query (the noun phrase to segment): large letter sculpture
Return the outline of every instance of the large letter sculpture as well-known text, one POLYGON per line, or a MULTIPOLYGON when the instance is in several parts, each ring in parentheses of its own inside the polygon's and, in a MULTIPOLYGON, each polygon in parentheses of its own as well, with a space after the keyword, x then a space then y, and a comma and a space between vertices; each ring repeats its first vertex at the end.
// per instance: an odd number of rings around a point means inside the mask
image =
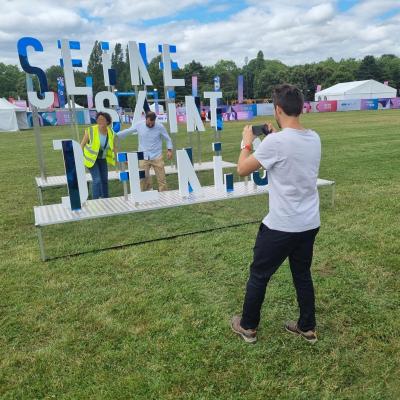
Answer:
POLYGON ((221 152, 222 148, 222 144, 219 142, 215 142, 217 143, 212 143, 212 147, 214 152, 217 154, 213 156, 214 170, 214 186, 216 191, 219 192, 224 192, 225 188, 224 187, 224 183, 223 179, 224 177, 223 173, 222 160, 221 152))
POLYGON ((132 153, 118 153, 117 157, 119 162, 128 162, 128 172, 120 172, 120 180, 125 181, 129 180, 130 186, 130 192, 129 199, 134 202, 139 203, 147 201, 156 201, 159 199, 159 195, 158 191, 153 190, 142 192, 140 186, 140 179, 144 178, 144 171, 139 170, 139 160, 143 158, 143 152, 134 152, 132 153))
POLYGON ((144 85, 153 86, 153 84, 147 69, 146 47, 144 43, 139 43, 140 48, 138 49, 137 43, 134 41, 128 41, 128 48, 130 68, 131 82, 133 86, 141 85, 143 80, 144 85))
POLYGON ((144 106, 146 101, 147 93, 147 91, 140 91, 137 95, 136 103, 132 124, 133 125, 141 121, 142 117, 142 114, 144 110, 144 106))
POLYGON ((36 75, 39 81, 40 87, 40 92, 43 98, 39 98, 36 93, 36 92, 28 90, 28 101, 34 106, 38 108, 48 108, 53 104, 54 100, 54 93, 49 91, 48 90, 48 85, 46 76, 44 71, 40 68, 31 66, 28 60, 27 47, 31 46, 37 51, 43 52, 43 47, 40 41, 35 38, 29 37, 22 37, 18 42, 17 46, 19 57, 20 63, 23 70, 27 73, 36 75))
POLYGON ((107 87, 116 85, 116 70, 112 68, 111 61, 111 57, 109 52, 108 54, 109 46, 109 42, 101 42, 102 56, 103 77, 104 81, 104 85, 107 87))
MULTIPOLYGON (((259 171, 254 171, 251 176, 254 183, 258 186, 264 186, 268 184, 268 180, 267 171, 264 171, 264 173, 263 177, 261 177, 259 171)), ((254 140, 252 145, 254 150, 256 150, 261 143, 261 141, 257 136, 254 140)))
MULTIPOLYGON (((159 67, 163 70, 163 77, 168 99, 173 97, 169 94, 174 91, 168 90, 177 86, 185 86, 185 79, 174 79, 172 76, 172 70, 178 69, 178 64, 172 61, 171 58, 170 53, 176 53, 176 46, 165 44, 161 45, 163 46, 159 46, 159 50, 162 54, 162 62, 159 67)), ((176 107, 175 102, 167 102, 168 116, 169 120, 170 132, 173 133, 177 133, 178 131, 176 117, 176 107)))
POLYGON ((178 150, 176 153, 177 161, 179 190, 182 197, 189 197, 189 186, 192 192, 196 194, 202 194, 201 186, 196 174, 192 163, 186 149, 178 150))
POLYGON ((109 108, 105 107, 104 102, 105 100, 109 100, 110 106, 118 106, 118 100, 115 94, 111 92, 105 91, 101 91, 96 94, 95 99, 95 105, 98 112, 105 112, 109 113, 112 119, 113 123, 119 122, 120 121, 119 116, 116 110, 109 108))
POLYGON ((210 99, 210 103, 211 119, 210 123, 211 127, 216 127, 217 123, 217 99, 222 98, 222 92, 204 92, 204 97, 210 99))
POLYGON ((199 114, 198 108, 196 107, 195 100, 193 96, 185 96, 186 116, 187 128, 187 132, 193 132, 197 129, 199 131, 205 131, 205 128, 203 123, 199 114))
POLYGON ((256 171, 252 173, 252 179, 254 183, 258 186, 264 186, 268 184, 268 178, 267 171, 264 171, 264 173, 263 177, 261 177, 259 171, 256 171))
POLYGON ((62 203, 64 206, 69 207, 73 210, 80 210, 88 198, 88 190, 84 164, 84 156, 80 144, 73 140, 53 140, 53 148, 56 150, 62 150, 63 154, 69 197, 62 197, 62 203))
POLYGON ((81 95, 92 96, 92 88, 87 86, 79 87, 76 86, 74 77, 73 66, 78 67, 82 66, 81 60, 72 60, 71 55, 70 49, 76 50, 80 50, 80 43, 75 41, 70 41, 66 39, 62 39, 60 42, 61 53, 62 57, 62 62, 64 70, 65 82, 68 95, 81 95))

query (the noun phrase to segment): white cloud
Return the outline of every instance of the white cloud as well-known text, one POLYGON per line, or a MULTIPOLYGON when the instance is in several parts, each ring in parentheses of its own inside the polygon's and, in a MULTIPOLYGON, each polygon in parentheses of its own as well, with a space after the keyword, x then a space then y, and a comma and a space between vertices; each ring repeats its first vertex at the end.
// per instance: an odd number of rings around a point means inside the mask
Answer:
POLYGON ((200 0, 176 0, 172 1, 158 0, 134 1, 128 3, 124 0, 115 0, 111 1, 107 0, 84 0, 82 1, 72 1, 78 6, 86 11, 92 16, 114 21, 117 20, 121 21, 138 20, 145 20, 171 16, 188 7, 198 5, 205 6, 208 1, 200 0))
POLYGON ((321 23, 320 22, 328 20, 334 16, 334 8, 332 4, 331 3, 327 3, 325 4, 320 4, 313 7, 308 11, 305 13, 304 20, 307 22, 321 23))
POLYGON ((47 0, 36 2, 22 0, 18 1, 6 1, 2 11, 0 30, 1 49, 0 62, 18 64, 16 41, 23 36, 34 36, 43 43, 46 52, 32 54, 32 64, 47 66, 57 64, 59 57, 56 39, 65 38, 81 41, 81 51, 74 58, 82 57, 85 66, 95 40, 108 40, 113 44, 120 41, 124 46, 130 40, 147 42, 150 59, 157 54, 157 45, 162 42, 178 45, 178 60, 181 65, 194 59, 204 64, 213 64, 220 59, 231 59, 243 66, 245 56, 254 59, 258 50, 262 50, 266 58, 278 59, 290 65, 322 60, 331 56, 336 59, 352 57, 360 58, 368 54, 380 55, 386 53, 400 54, 400 27, 399 14, 380 20, 380 16, 398 7, 398 0, 364 0, 344 13, 339 11, 336 1, 306 0, 257 1, 249 0, 245 9, 215 22, 203 23, 196 20, 196 15, 189 15, 186 21, 176 21, 176 15, 183 10, 191 10, 196 6, 213 8, 215 3, 203 0, 177 0, 173 3, 162 0, 150 0, 133 2, 86 0, 58 3, 47 0), (170 22, 147 27, 143 21, 160 17, 170 17, 170 22))

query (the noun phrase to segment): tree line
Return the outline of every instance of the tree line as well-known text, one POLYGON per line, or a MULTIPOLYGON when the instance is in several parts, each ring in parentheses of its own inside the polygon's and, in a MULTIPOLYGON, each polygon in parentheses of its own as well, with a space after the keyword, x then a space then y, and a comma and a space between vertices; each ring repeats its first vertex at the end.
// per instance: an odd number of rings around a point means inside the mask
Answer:
MULTIPOLYGON (((358 80, 374 79, 381 82, 388 81, 390 86, 400 89, 400 58, 392 54, 387 54, 377 57, 369 55, 360 60, 352 58, 336 61, 330 58, 322 62, 291 66, 286 66, 282 61, 265 59, 262 51, 259 51, 256 57, 248 62, 244 67, 238 67, 232 60, 221 60, 211 66, 206 66, 194 60, 173 73, 175 78, 185 78, 185 87, 176 87, 176 101, 183 101, 185 95, 191 94, 192 76, 198 75, 198 89, 200 94, 206 91, 213 91, 213 78, 219 75, 224 99, 227 103, 237 99, 237 83, 239 74, 244 76, 244 99, 270 99, 274 85, 286 82, 297 85, 303 92, 306 100, 313 100, 317 85, 321 85, 326 88, 337 83, 358 80)), ((26 99, 26 92, 25 73, 20 70, 18 66, 0 63, 0 97, 10 97, 26 99)), ((105 89, 103 79, 100 42, 96 41, 89 58, 87 72, 75 70, 75 79, 78 86, 84 86, 86 76, 92 76, 94 94, 105 89)), ((111 63, 117 74, 117 83, 116 88, 120 91, 133 91, 130 80, 129 59, 128 49, 117 42, 112 52, 111 63)), ((158 68, 162 56, 158 56, 149 61, 148 70, 154 86, 160 93, 163 98, 163 84, 162 71, 158 68)), ((57 91, 57 77, 63 76, 63 69, 59 66, 51 66, 46 71, 50 91, 57 91)), ((120 97, 120 105, 124 107, 133 107, 135 101, 133 97, 120 97)), ((86 98, 77 95, 76 99, 79 104, 86 105, 86 98)), ((38 82, 34 79, 35 88, 38 89, 38 82)))

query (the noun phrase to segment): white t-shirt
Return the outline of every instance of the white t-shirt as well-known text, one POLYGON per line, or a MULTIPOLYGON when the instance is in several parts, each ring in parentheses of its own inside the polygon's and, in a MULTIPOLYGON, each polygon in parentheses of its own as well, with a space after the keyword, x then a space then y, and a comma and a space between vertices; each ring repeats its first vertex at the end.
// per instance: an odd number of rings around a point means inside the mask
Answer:
POLYGON ((287 232, 301 232, 320 227, 319 198, 317 187, 317 181, 321 156, 321 143, 318 134, 311 130, 298 130, 290 128, 286 128, 279 132, 270 134, 263 140, 253 155, 267 171, 269 188, 269 212, 262 222, 271 229, 287 232))

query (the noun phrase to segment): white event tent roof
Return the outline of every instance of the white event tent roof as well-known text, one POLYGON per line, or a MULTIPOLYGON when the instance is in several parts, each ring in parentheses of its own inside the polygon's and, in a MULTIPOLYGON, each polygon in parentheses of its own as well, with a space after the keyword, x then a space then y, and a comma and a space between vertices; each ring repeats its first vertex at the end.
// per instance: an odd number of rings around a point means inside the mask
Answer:
MULTIPOLYGON (((75 103, 75 108, 78 109, 82 109, 85 108, 77 103, 75 103)), ((68 104, 67 102, 64 106, 64 108, 68 108, 68 104)), ((72 105, 71 106, 72 108, 72 105)))
POLYGON ((15 105, 11 103, 4 98, 0 98, 0 131, 18 131, 24 129, 29 129, 26 110, 15 105))
POLYGON ((357 81, 340 83, 315 93, 315 101, 324 100, 338 100, 361 99, 388 98, 392 98, 396 97, 396 89, 374 80, 364 80, 362 81, 357 81))

